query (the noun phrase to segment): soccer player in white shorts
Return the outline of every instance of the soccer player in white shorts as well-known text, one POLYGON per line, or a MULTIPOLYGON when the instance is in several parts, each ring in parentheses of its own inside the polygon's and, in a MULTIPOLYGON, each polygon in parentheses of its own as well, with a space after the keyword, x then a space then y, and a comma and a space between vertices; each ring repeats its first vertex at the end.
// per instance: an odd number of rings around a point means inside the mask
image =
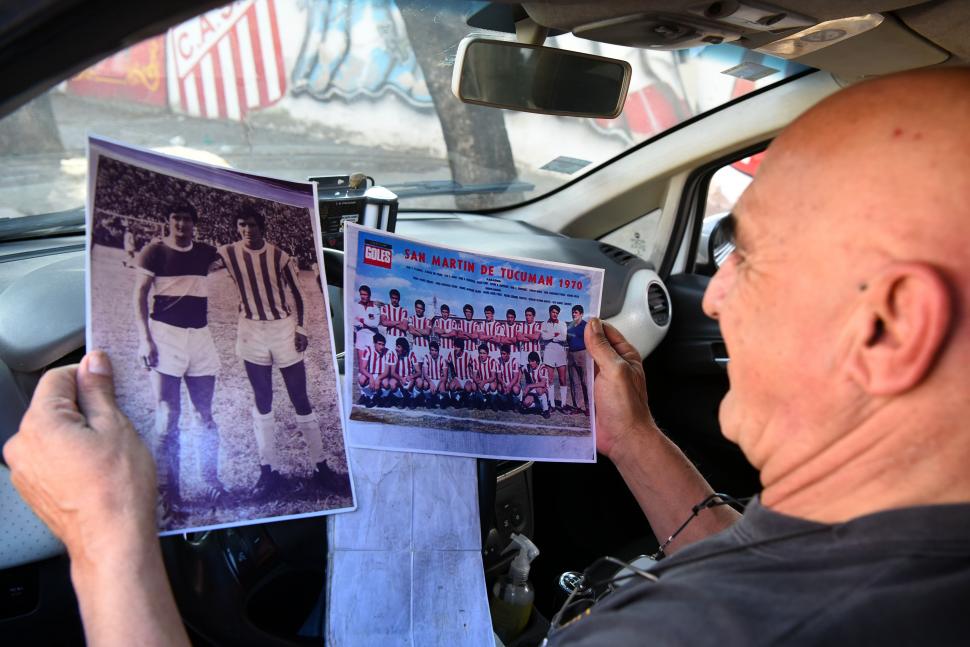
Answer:
POLYGON ((153 444, 163 515, 176 520, 183 515, 180 487, 180 447, 181 383, 184 379, 192 403, 202 424, 197 443, 203 480, 210 489, 208 494, 214 501, 226 494, 218 475, 219 431, 212 413, 215 378, 220 369, 220 362, 208 326, 206 276, 218 257, 215 247, 193 240, 198 214, 194 206, 184 200, 167 206, 168 236, 145 246, 133 264, 138 272, 134 299, 135 317, 139 333, 139 357, 145 368, 151 370, 151 380, 156 399, 155 431, 153 444))
POLYGON ((466 341, 462 338, 457 338, 448 366, 452 377, 447 387, 456 406, 468 404, 472 395, 477 392, 477 386, 474 379, 475 375, 475 365, 471 354, 465 351, 466 341))
MULTIPOLYGON (((541 322, 535 321, 536 313, 535 309, 530 306, 525 309, 525 322, 515 322, 514 331, 519 350, 518 362, 523 371, 528 365, 529 355, 533 352, 539 353, 541 347, 540 344, 541 322)), ((513 322, 514 320, 514 311, 512 311, 513 322)))
POLYGON ((308 345, 308 336, 304 328, 305 302, 299 283, 296 261, 281 249, 265 240, 265 218, 254 202, 245 202, 233 220, 241 240, 221 247, 219 253, 237 288, 240 300, 236 350, 243 363, 254 394, 253 423, 260 463, 260 475, 253 489, 254 500, 269 500, 278 498, 292 489, 279 471, 281 460, 277 449, 275 417, 272 408, 273 399, 272 368, 279 368, 290 400, 296 413, 297 427, 306 444, 310 460, 316 469, 306 484, 321 494, 350 495, 349 479, 337 474, 327 465, 318 418, 309 401, 304 353, 308 345), (293 304, 291 308, 284 286, 289 290, 293 304))
POLYGON ((520 383, 522 378, 522 373, 515 357, 511 357, 511 346, 503 343, 500 349, 500 357, 497 362, 499 382, 499 393, 503 401, 503 408, 510 409, 520 397, 521 393, 520 383))
POLYGON ((494 407, 496 403, 494 397, 498 389, 498 361, 489 356, 488 343, 481 343, 478 348, 478 356, 474 361, 474 378, 478 393, 480 405, 490 404, 494 407))
POLYGON ((406 338, 400 337, 395 341, 395 352, 390 369, 389 387, 394 397, 399 398, 397 405, 414 407, 416 403, 414 397, 426 388, 426 384, 421 375, 420 364, 416 356, 411 350, 410 344, 406 338))
POLYGON ((553 370, 546 366, 540 366, 541 359, 538 352, 530 352, 528 364, 524 371, 525 386, 522 390, 522 405, 524 413, 535 410, 537 402, 542 416, 546 418, 550 417, 548 392, 551 387, 551 377, 553 370))
MULTIPOLYGON (((567 327, 565 322, 558 319, 561 308, 554 304, 549 306, 549 319, 542 324, 540 335, 543 345, 542 359, 543 364, 554 369, 558 377, 559 387, 559 397, 554 405, 560 411, 569 413, 566 397, 568 392, 567 381, 567 327)), ((549 392, 554 394, 551 380, 549 385, 549 392)))
POLYGON ((375 302, 371 300, 371 288, 365 284, 358 287, 359 301, 354 304, 351 316, 354 329, 354 346, 358 366, 361 365, 363 352, 372 346, 374 335, 378 333, 378 327, 380 320, 380 306, 375 302))
POLYGON ((411 339, 411 348, 415 355, 419 363, 424 363, 429 353, 429 347, 430 337, 432 330, 432 318, 425 317, 425 304, 421 299, 417 299, 414 305, 414 314, 409 317, 407 323, 407 331, 411 339))
POLYGON ((500 356, 500 345, 506 341, 508 337, 508 332, 506 322, 495 319, 495 311, 493 305, 486 305, 484 309, 485 320, 478 322, 475 327, 478 342, 486 342, 489 356, 497 361, 500 356))
POLYGON ((430 407, 439 404, 443 406, 447 404, 446 399, 449 371, 448 365, 452 361, 449 355, 442 355, 437 341, 430 341, 427 355, 421 365, 421 374, 427 384, 426 391, 426 401, 430 407))

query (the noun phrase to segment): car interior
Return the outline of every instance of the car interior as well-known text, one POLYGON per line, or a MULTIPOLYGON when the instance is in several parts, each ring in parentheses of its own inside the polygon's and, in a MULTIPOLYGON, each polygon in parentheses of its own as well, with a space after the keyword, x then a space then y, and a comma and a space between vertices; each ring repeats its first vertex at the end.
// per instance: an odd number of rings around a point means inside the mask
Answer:
MULTIPOLYGON (((121 140, 140 129, 164 131, 137 143, 182 155, 189 148, 244 171, 302 180, 315 175, 363 170, 401 196, 395 231, 405 236, 479 251, 604 268, 602 316, 629 338, 644 358, 650 406, 660 427, 678 444, 716 490, 742 500, 758 493, 758 475, 718 430, 718 404, 726 391, 728 354, 716 323, 700 310, 704 289, 728 249, 717 228, 774 136, 804 110, 838 89, 873 76, 928 66, 966 65, 970 56, 970 4, 957 0, 633 0, 433 3, 338 0, 301 4, 303 12, 366 6, 370 20, 382 10, 411 35, 419 65, 439 30, 450 53, 466 34, 565 48, 576 43, 619 58, 660 54, 679 63, 702 60, 707 47, 737 53, 711 63, 718 74, 737 66, 716 101, 703 98, 715 85, 699 78, 696 89, 663 105, 693 104, 660 126, 632 128, 632 104, 646 73, 635 67, 624 112, 628 131, 620 132, 604 119, 521 113, 482 106, 448 126, 458 100, 450 93, 451 63, 447 53, 425 71, 427 97, 397 86, 394 102, 417 106, 415 119, 441 120, 444 141, 425 160, 391 152, 368 165, 366 136, 351 141, 319 125, 313 132, 334 140, 318 150, 284 149, 300 136, 298 109, 274 132, 256 109, 230 125, 251 151, 270 150, 251 165, 233 158, 232 147, 197 136, 206 118, 165 106, 166 122, 152 122, 146 108, 129 111, 144 121, 110 125, 95 95, 68 104, 64 98, 96 63, 220 6, 219 2, 111 3, 88 0, 46 0, 5 4, 0 16, 0 331, 0 444, 15 433, 38 379, 49 368, 78 362, 85 350, 84 149, 51 140, 80 141, 87 129, 116 128, 108 134, 121 140), (469 149, 489 147, 497 138, 477 130, 504 118, 513 163, 494 173, 469 149), (570 173, 534 169, 547 162, 579 167, 570 173)), ((176 599, 196 644, 306 644, 325 636, 320 608, 326 577, 326 516, 162 538, 163 551, 176 599)), ((486 583, 508 570, 512 555, 504 552, 513 531, 530 537, 541 550, 530 577, 536 592, 532 624, 514 644, 538 644, 566 595, 559 578, 607 554, 626 561, 655 551, 659 543, 610 460, 601 457, 594 465, 478 459, 478 493, 486 583)), ((83 644, 83 633, 63 548, 17 498, 5 466, 0 471, 0 643, 83 644)), ((285 91, 299 97, 299 107, 320 101, 347 106, 349 97, 318 86, 319 76, 299 76, 305 49, 285 91)), ((372 95, 344 116, 365 121, 373 132, 393 128, 372 95)), ((328 248, 325 269, 332 305, 342 303, 342 252, 328 248)), ((340 52, 320 45, 309 65, 326 66, 326 57, 354 55, 347 43, 340 52)), ((341 312, 332 312, 339 354, 341 312)), ((275 5, 282 25, 286 15, 282 0, 275 5)), ((653 79, 669 79, 656 62, 653 79)))

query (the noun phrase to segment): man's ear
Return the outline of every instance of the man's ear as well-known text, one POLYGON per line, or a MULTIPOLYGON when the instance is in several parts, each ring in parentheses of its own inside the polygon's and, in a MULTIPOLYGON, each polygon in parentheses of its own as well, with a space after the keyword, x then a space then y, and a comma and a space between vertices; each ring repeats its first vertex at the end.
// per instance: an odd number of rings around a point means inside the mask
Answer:
POLYGON ((851 328, 845 361, 850 378, 870 395, 892 395, 902 393, 916 387, 928 374, 945 343, 953 315, 951 293, 939 271, 926 263, 916 262, 894 262, 880 270, 862 290, 859 308, 849 324, 851 328))

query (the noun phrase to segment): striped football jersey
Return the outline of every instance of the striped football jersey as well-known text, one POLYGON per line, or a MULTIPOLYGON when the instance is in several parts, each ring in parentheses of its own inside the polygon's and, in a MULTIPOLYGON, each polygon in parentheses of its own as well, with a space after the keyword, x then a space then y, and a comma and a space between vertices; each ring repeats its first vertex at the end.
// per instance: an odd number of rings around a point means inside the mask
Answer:
POLYGON ((479 379, 491 381, 495 377, 498 371, 498 360, 497 360, 486 355, 484 358, 479 357, 474 360, 476 372, 479 379))
POLYGON ((374 377, 378 377, 383 374, 388 367, 390 363, 394 361, 394 354, 385 348, 383 353, 378 353, 372 346, 363 350, 362 359, 369 374, 374 377))
POLYGON ((304 297, 299 284, 295 260, 288 254, 273 244, 265 243, 261 249, 255 251, 247 249, 242 241, 221 246, 219 253, 236 285, 240 297, 239 310, 247 319, 264 321, 284 319, 292 314, 285 290, 288 286, 292 295, 299 318, 298 325, 303 326, 304 306, 304 297))
MULTIPOLYGON (((495 320, 478 322, 476 328, 480 335, 505 337, 508 335, 506 322, 495 320)), ((500 344, 492 341, 487 341, 487 345, 490 352, 496 352, 500 350, 500 344)))
POLYGON ((467 352, 460 353, 455 352, 452 356, 451 366, 456 378, 462 382, 473 379, 475 372, 475 365, 472 356, 467 352))
MULTIPOLYGON (((533 321, 530 325, 528 322, 516 322, 514 331, 518 334, 533 334, 541 332, 541 323, 537 321, 533 321)), ((540 348, 540 343, 538 339, 534 341, 524 342, 518 342, 519 350, 523 352, 539 352, 540 348)))
MULTIPOLYGON (((408 318, 408 325, 416 329, 426 329, 430 328, 431 322, 431 318, 427 317, 419 317, 413 315, 408 318)), ((412 344, 414 347, 427 348, 429 343, 429 336, 425 335, 420 335, 412 333, 410 336, 412 339, 412 344)))
MULTIPOLYGON (((408 311, 406 307, 402 306, 395 306, 386 304, 381 307, 381 317, 392 323, 399 323, 408 319, 408 311)), ((383 325, 380 327, 382 332, 388 340, 395 339, 406 336, 406 332, 399 329, 383 325)))
POLYGON ((451 355, 443 353, 438 356, 436 360, 429 353, 424 360, 424 376, 429 379, 438 380, 446 378, 448 374, 448 364, 451 359, 451 355))
POLYGON ((521 374, 517 360, 511 356, 508 361, 496 360, 498 365, 498 371, 501 383, 507 385, 517 385, 521 378, 521 374))
MULTIPOLYGON (((435 321, 434 329, 439 335, 444 332, 449 332, 453 330, 460 330, 460 324, 455 318, 442 318, 438 317, 435 321)), ((454 338, 441 336, 439 339, 440 348, 444 350, 450 350, 454 348, 454 338)))
POLYGON ((395 354, 395 364, 394 369, 395 373, 399 378, 406 379, 418 374, 418 363, 417 358, 414 352, 409 352, 407 356, 402 356, 395 354))

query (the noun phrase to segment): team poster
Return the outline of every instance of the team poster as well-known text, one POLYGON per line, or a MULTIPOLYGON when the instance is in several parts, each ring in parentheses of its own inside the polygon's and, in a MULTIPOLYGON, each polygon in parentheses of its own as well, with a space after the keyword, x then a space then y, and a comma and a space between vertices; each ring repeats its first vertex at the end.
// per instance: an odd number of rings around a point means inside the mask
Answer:
POLYGON ((321 244, 314 185, 266 179, 191 162, 92 138, 89 142, 88 265, 88 348, 105 349, 113 362, 118 402, 154 454, 159 484, 159 528, 162 535, 351 509, 353 500, 344 439, 334 350, 325 293, 321 281, 321 244))
POLYGON ((593 367, 581 338, 588 317, 599 315, 603 270, 539 261, 483 255, 422 242, 350 224, 345 232, 345 314, 346 382, 350 442, 355 446, 509 459, 595 462, 593 367))

